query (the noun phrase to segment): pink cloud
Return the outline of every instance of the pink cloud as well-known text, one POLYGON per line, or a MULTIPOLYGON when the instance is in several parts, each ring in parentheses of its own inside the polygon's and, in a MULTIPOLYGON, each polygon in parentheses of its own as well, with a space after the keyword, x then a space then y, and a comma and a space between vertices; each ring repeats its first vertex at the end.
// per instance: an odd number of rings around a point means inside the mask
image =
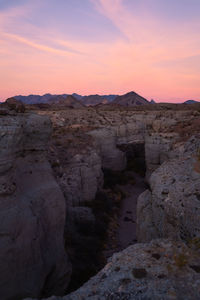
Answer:
POLYGON ((63 56, 67 56, 75 54, 82 54, 77 51, 73 49, 72 48, 67 50, 63 50, 55 48, 45 45, 38 43, 35 42, 31 40, 15 34, 5 33, 3 33, 3 37, 4 36, 7 38, 15 41, 26 45, 36 49, 39 50, 55 54, 63 56))
POLYGON ((177 28, 170 28, 163 29, 163 23, 149 15, 145 20, 127 9, 123 0, 91 0, 97 10, 107 18, 123 33, 124 37, 119 37, 109 42, 86 42, 70 39, 59 32, 55 28, 53 32, 47 28, 38 28, 31 24, 27 24, 23 17, 32 12, 33 7, 28 5, 24 7, 17 8, 0 13, 1 26, 0 37, 1 42, 0 55, 0 63, 1 67, 0 78, 1 86, 0 97, 4 98, 17 94, 42 93, 69 93, 76 92, 84 94, 97 93, 124 93, 133 89, 145 97, 163 101, 167 100, 195 98, 200 94, 199 72, 195 70, 190 74, 189 67, 184 61, 186 57, 199 55, 200 42, 198 30, 200 24, 195 24, 196 31, 191 25, 181 31, 177 28), (170 62, 182 59, 181 66, 170 62), (29 35, 22 29, 28 28, 29 35))

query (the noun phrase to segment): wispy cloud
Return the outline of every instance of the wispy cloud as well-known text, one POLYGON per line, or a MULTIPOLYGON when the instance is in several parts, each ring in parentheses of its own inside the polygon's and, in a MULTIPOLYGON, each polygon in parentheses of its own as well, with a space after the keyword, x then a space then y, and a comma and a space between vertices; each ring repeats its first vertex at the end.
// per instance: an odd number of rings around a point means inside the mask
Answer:
POLYGON ((37 7, 38 7, 39 3, 38 0, 34 1, 28 1, 22 5, 14 6, 1 10, 0 11, 0 24, 1 26, 5 26, 9 23, 13 23, 17 21, 20 18, 26 17, 29 14, 37 7))
POLYGON ((24 5, 8 8, 4 10, 0 11, 0 24, 1 28, 0 33, 0 40, 4 40, 6 39, 15 41, 38 50, 43 51, 61 56, 78 55, 86 55, 78 50, 64 44, 64 49, 59 49, 59 44, 52 46, 52 43, 56 44, 52 37, 52 33, 46 28, 42 29, 27 22, 27 18, 34 12, 32 11, 38 10, 41 6, 41 2, 37 0, 35 1, 27 1, 24 5))
POLYGON ((63 56, 68 56, 72 54, 76 54, 83 55, 83 53, 68 47, 68 49, 67 50, 63 50, 55 48, 45 45, 35 42, 31 40, 15 34, 7 33, 3 32, 5 33, 2 33, 3 36, 9 39, 14 40, 18 42, 39 50, 54 54, 60 55, 63 56))
MULTIPOLYGON (((135 48, 139 47, 145 51, 147 56, 155 53, 163 58, 170 59, 178 58, 193 55, 199 55, 199 36, 200 22, 192 21, 189 24, 186 22, 179 27, 170 26, 170 23, 166 24, 159 18, 150 11, 145 11, 142 15, 133 10, 135 9, 129 10, 124 0, 90 0, 98 11, 111 20, 116 27, 124 34, 131 47, 134 46, 135 48)), ((145 1, 141 0, 141 4, 145 1)))
MULTIPOLYGON (((64 14, 62 8, 67 6, 65 0, 60 0, 59 4, 54 0, 26 0, 24 5, 13 7, 0 11, 0 59, 1 71, 0 75, 1 93, 8 96, 13 94, 26 93, 58 92, 101 93, 111 92, 122 93, 133 89, 145 96, 158 98, 166 93, 171 93, 175 98, 183 89, 185 98, 191 91, 195 92, 189 97, 193 97, 200 92, 198 83, 199 77, 199 72, 196 66, 199 58, 200 41, 199 34, 200 22, 192 23, 188 26, 184 24, 180 27, 166 26, 163 20, 156 18, 152 11, 144 11, 138 13, 133 4, 139 1, 132 1, 131 7, 127 6, 131 1, 123 0, 89 0, 93 5, 90 12, 93 16, 89 23, 85 25, 85 18, 78 20, 76 13, 76 7, 73 7, 73 13, 67 21, 64 19, 60 20, 60 16, 64 14), (109 27, 111 31, 111 39, 98 38, 98 34, 94 39, 85 39, 80 35, 86 31, 91 35, 95 30, 90 31, 89 24, 95 24, 94 20, 98 20, 98 33, 105 34, 100 29, 101 25, 105 27, 105 16, 122 34, 113 35, 113 26, 109 27), (47 17, 44 21, 44 10, 47 17), (78 34, 73 35, 78 30, 78 34), (195 57, 191 59, 186 57, 195 57)), ((76 1, 70 1, 69 8, 76 1)), ((140 2, 145 4, 146 0, 141 0, 140 2)))
POLYGON ((90 0, 98 11, 112 21, 113 24, 123 33, 126 38, 130 39, 132 36, 134 28, 132 26, 134 22, 134 20, 129 17, 131 17, 128 12, 125 8, 123 4, 123 0, 90 0), (130 26, 131 25, 131 33, 130 30, 130 26), (130 20, 131 20, 131 24, 130 24, 130 20))

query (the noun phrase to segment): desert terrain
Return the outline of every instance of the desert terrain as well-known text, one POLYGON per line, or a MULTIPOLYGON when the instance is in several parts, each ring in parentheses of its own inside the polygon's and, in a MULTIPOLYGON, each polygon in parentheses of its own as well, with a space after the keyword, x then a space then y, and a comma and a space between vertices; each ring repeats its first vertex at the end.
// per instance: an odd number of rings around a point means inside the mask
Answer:
POLYGON ((200 293, 200 110, 200 104, 165 104, 145 103, 145 98, 140 99, 137 94, 130 94, 107 103, 103 102, 92 106, 85 105, 72 96, 53 97, 49 103, 27 104, 13 98, 0 105, 0 175, 0 212, 1 216, 0 249, 0 296, 5 299, 84 299, 200 299, 200 293))

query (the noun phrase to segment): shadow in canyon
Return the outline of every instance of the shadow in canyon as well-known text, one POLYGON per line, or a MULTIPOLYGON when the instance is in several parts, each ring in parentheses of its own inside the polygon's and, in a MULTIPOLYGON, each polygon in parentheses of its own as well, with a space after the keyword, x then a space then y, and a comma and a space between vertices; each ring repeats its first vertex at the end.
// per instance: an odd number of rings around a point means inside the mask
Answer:
POLYGON ((146 169, 145 162, 145 153, 144 144, 124 144, 117 146, 120 150, 126 153, 127 163, 126 169, 122 171, 114 171, 107 169, 103 169, 104 177, 104 185, 102 190, 98 192, 95 199, 89 203, 85 203, 85 206, 90 208, 95 217, 95 221, 86 220, 80 224, 75 224, 76 228, 72 228, 69 224, 66 226, 65 239, 67 243, 66 247, 72 264, 73 271, 71 281, 67 292, 73 291, 80 287, 100 270, 104 267, 108 258, 114 253, 123 250, 128 246, 137 242, 136 235, 136 214, 137 198, 147 187, 145 180, 145 173, 146 169))

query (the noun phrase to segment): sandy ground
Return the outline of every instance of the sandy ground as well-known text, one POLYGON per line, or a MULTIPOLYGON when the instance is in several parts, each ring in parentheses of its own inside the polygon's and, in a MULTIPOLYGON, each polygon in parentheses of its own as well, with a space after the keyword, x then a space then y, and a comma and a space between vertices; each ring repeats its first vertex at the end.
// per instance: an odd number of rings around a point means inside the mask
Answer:
POLYGON ((115 221, 117 226, 115 228, 112 233, 108 238, 107 248, 104 252, 104 255, 107 259, 115 253, 120 251, 137 242, 136 233, 136 221, 137 217, 136 213, 137 203, 138 196, 148 188, 145 182, 145 178, 141 176, 134 172, 131 172, 133 178, 134 184, 118 185, 118 188, 122 191, 124 195, 126 195, 122 202, 119 213, 119 215, 115 221))
POLYGON ((119 249, 121 250, 127 247, 132 244, 137 242, 136 233, 136 220, 137 216, 136 215, 137 199, 140 194, 147 189, 147 185, 145 183, 144 178, 139 175, 138 174, 133 172, 133 177, 135 181, 135 185, 129 184, 128 184, 124 186, 120 186, 120 188, 126 196, 123 200, 120 212, 118 224, 119 224, 117 235, 119 245, 119 249))

